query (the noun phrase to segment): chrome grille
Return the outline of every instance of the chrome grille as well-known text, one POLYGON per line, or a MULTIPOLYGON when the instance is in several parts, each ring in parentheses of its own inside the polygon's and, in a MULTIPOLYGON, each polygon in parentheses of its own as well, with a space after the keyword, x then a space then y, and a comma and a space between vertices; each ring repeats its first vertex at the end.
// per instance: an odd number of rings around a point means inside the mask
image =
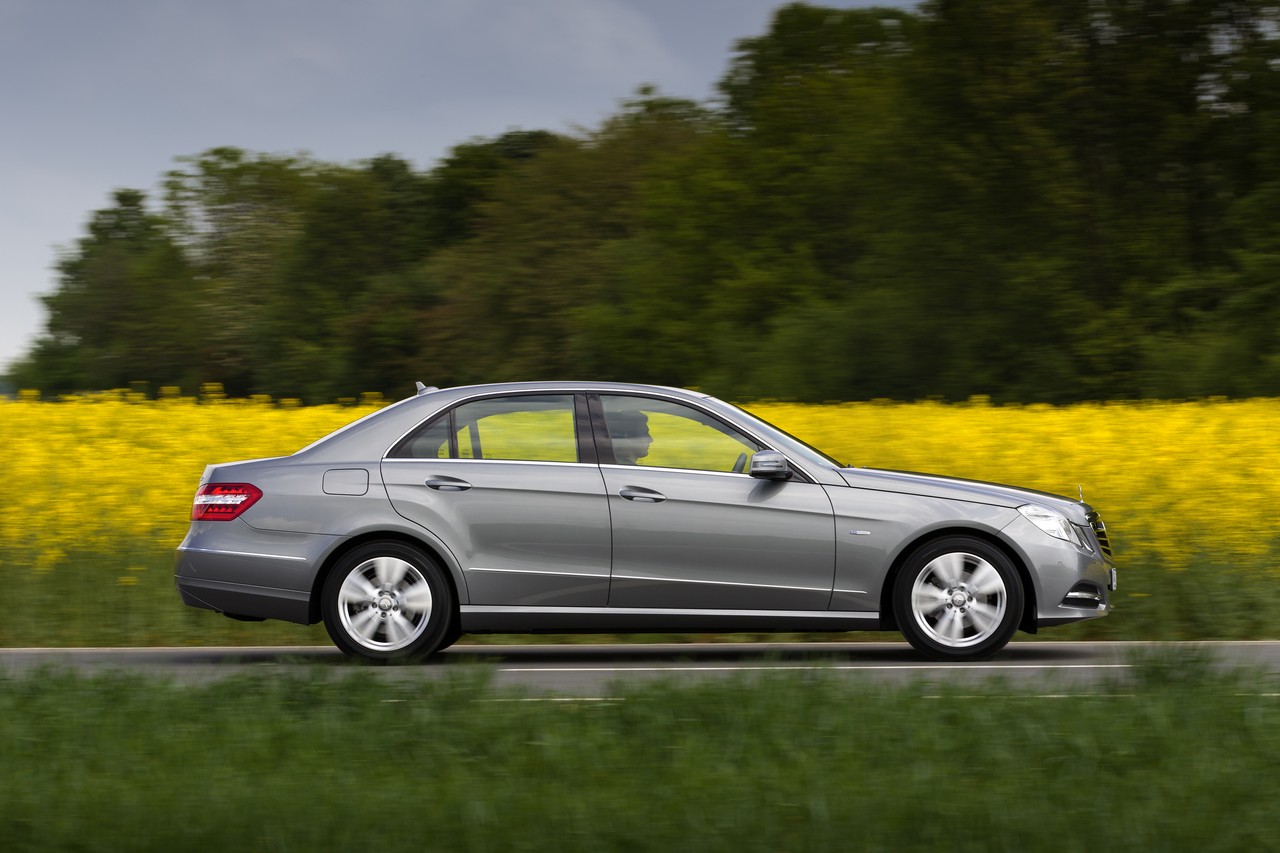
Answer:
POLYGON ((1109 557, 1112 556, 1112 549, 1105 524, 1101 519, 1097 512, 1089 512, 1087 519, 1097 539, 1102 552, 1109 557))

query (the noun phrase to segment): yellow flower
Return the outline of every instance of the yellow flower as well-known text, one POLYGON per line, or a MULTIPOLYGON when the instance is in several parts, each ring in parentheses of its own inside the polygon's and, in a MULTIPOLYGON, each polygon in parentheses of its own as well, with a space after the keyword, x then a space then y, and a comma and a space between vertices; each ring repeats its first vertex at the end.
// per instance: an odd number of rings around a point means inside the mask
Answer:
MULTIPOLYGON (((964 404, 878 402, 828 405, 762 404, 749 407, 756 413, 851 465, 929 472, 1015 484, 1071 496, 1080 488, 1108 522, 1121 564, 1140 561, 1180 570, 1209 555, 1227 566, 1274 568, 1273 549, 1280 540, 1280 479, 1275 474, 1275 436, 1280 433, 1280 400, 1102 403, 1062 406, 996 406, 979 398, 964 404)), ((135 564, 139 553, 153 555, 174 548, 184 535, 195 487, 206 464, 288 454, 374 409, 383 401, 366 395, 358 406, 300 406, 294 400, 228 399, 220 387, 208 386, 198 400, 170 390, 153 402, 126 392, 79 396, 60 403, 39 402, 38 391, 0 402, 0 552, 7 571, 55 572, 71 552, 97 554, 105 571, 135 564)), ((119 583, 138 581, 132 568, 119 583)))

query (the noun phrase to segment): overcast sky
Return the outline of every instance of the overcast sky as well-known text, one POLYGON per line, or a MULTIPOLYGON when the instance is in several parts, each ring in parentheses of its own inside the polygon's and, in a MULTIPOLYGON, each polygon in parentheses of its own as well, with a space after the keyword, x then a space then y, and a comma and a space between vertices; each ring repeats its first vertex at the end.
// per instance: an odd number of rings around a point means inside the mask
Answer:
MULTIPOLYGON (((108 206, 113 189, 124 187, 153 191, 174 158, 225 145, 272 153, 308 152, 324 162, 354 162, 391 151, 426 171, 456 143, 517 128, 561 131, 596 126, 641 84, 655 83, 663 94, 702 100, 712 96, 738 38, 763 34, 780 0, 0 0, 0 264, 0 370, 27 349, 46 319, 36 294, 53 289, 56 253, 82 235, 90 212, 108 206)), ((850 7, 873 3, 830 0, 823 5, 850 7)))

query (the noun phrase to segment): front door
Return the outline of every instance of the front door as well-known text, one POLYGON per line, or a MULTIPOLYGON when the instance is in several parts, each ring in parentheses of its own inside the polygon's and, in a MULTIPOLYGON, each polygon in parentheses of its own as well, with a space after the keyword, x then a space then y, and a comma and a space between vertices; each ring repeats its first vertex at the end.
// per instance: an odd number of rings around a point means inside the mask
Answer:
POLYGON ((834 576, 834 512, 822 485, 797 480, 768 482, 745 474, 750 457, 762 446, 706 412, 676 402, 643 396, 605 395, 598 400, 597 415, 604 481, 612 520, 613 552, 609 606, 676 609, 825 611, 829 606, 834 576))

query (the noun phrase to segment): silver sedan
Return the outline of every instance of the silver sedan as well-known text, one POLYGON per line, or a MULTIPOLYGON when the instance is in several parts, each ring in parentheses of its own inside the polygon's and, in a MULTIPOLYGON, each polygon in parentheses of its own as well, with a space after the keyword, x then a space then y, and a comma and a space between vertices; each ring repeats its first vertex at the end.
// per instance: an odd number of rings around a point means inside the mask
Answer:
POLYGON ((278 619, 307 624, 323 621, 336 646, 349 654, 378 661, 414 661, 449 645, 465 633, 898 630, 926 658, 970 661, 992 656, 1015 634, 1106 615, 1116 578, 1106 526, 1084 502, 1009 486, 847 466, 733 405, 694 391, 634 384, 547 382, 430 389, 373 413, 287 457, 211 465, 204 472, 175 565, 176 585, 184 603, 245 620, 278 619))

